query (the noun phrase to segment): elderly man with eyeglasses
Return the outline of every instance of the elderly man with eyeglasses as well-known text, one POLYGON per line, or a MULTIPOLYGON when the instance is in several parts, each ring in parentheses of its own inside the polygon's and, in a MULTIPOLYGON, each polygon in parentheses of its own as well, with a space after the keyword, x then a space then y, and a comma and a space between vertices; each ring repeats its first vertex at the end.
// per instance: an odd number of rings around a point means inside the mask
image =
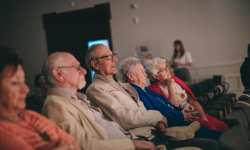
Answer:
POLYGON ((47 97, 42 110, 42 114, 47 117, 53 122, 65 131, 75 137, 76 141, 82 149, 89 150, 123 150, 146 149, 154 150, 156 149, 153 143, 145 141, 132 140, 133 135, 128 132, 124 131, 116 122, 108 121, 102 118, 102 113, 99 108, 91 107, 87 98, 84 94, 77 92, 78 89, 82 89, 86 84, 84 76, 86 75, 86 70, 80 66, 80 63, 76 60, 74 56, 68 53, 62 52, 57 52, 50 55, 46 60, 43 66, 42 72, 47 82, 51 85, 51 89, 50 93, 47 97))
POLYGON ((86 95, 90 100, 92 105, 95 106, 100 107, 104 113, 105 118, 116 122, 124 129, 138 136, 143 137, 153 142, 156 146, 160 144, 164 144, 167 148, 192 147, 198 147, 204 149, 219 149, 218 143, 214 140, 206 139, 201 139, 195 138, 187 140, 181 141, 171 141, 166 137, 159 136, 157 133, 153 134, 152 130, 157 130, 164 133, 166 127, 168 126, 166 118, 158 111, 154 110, 147 110, 144 105, 140 100, 137 93, 133 87, 128 83, 123 83, 113 79, 113 75, 115 75, 118 71, 116 68, 117 59, 110 49, 104 45, 100 44, 91 46, 86 54, 85 59, 87 67, 91 70, 94 70, 95 72, 93 83, 87 88, 86 95))

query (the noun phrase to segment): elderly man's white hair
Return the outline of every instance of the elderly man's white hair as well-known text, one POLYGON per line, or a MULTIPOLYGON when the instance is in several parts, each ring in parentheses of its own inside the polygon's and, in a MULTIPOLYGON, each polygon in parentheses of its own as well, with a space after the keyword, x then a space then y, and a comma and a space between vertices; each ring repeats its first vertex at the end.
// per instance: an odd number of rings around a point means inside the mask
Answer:
POLYGON ((127 76, 127 73, 129 73, 133 72, 134 66, 137 64, 141 64, 141 60, 137 58, 133 57, 129 57, 129 58, 124 59, 119 65, 118 69, 122 77, 123 82, 129 82, 129 80, 127 76))
POLYGON ((145 69, 149 79, 152 81, 154 81, 154 78, 152 76, 157 74, 158 70, 158 68, 157 68, 160 63, 166 63, 166 60, 158 57, 155 58, 147 62, 145 66, 146 66, 146 69, 145 69))
MULTIPOLYGON (((49 85, 53 85, 55 82, 56 81, 52 73, 53 69, 57 67, 61 67, 66 65, 66 63, 65 63, 63 58, 63 54, 68 54, 72 55, 70 53, 62 52, 58 52, 51 54, 45 61, 42 68, 42 74, 43 74, 46 81, 49 85)), ((62 70, 65 74, 66 72, 67 71, 62 69, 62 70)))

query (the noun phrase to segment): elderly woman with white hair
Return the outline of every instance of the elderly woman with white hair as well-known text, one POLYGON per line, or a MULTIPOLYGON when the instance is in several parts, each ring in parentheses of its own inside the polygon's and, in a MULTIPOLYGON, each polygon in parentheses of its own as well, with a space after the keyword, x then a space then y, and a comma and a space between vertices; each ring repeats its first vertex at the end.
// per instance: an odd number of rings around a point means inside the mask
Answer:
POLYGON ((175 76, 171 77, 170 72, 168 68, 168 66, 166 66, 166 60, 161 58, 154 58, 154 59, 148 62, 146 66, 146 72, 151 81, 153 81, 153 82, 148 88, 156 92, 166 98, 174 105, 177 107, 181 107, 185 109, 185 111, 193 111, 195 110, 199 112, 198 115, 199 119, 196 120, 200 122, 200 124, 203 126, 217 131, 224 132, 228 129, 227 125, 221 121, 220 121, 204 112, 203 108, 202 107, 192 92, 186 85, 185 83, 175 76))
MULTIPOLYGON (((137 92, 141 101, 143 102, 146 109, 151 110, 157 110, 161 112, 167 119, 169 128, 170 127, 177 126, 187 126, 197 118, 199 118, 195 115, 199 112, 195 111, 191 112, 186 112, 180 107, 174 105, 169 102, 168 99, 153 91, 145 87, 147 74, 144 72, 144 68, 141 64, 140 60, 136 58, 132 57, 129 57, 121 62, 119 66, 119 71, 122 76, 123 81, 126 82, 130 83, 131 85, 137 92)), ((221 132, 216 131, 203 127, 202 127, 196 132, 195 137, 198 138, 205 138, 218 140, 218 139, 221 134, 221 132)))

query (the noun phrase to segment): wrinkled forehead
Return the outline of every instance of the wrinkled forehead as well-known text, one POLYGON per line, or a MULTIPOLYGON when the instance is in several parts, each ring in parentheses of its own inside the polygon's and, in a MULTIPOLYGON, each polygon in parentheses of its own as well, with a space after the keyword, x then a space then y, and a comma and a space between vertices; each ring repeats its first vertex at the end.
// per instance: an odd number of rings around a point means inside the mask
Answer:
POLYGON ((65 53, 67 54, 63 55, 63 61, 68 65, 79 65, 80 64, 78 60, 71 54, 65 53))
POLYGON ((159 63, 157 66, 157 68, 158 70, 166 67, 166 63, 159 63))
POLYGON ((95 54, 99 57, 105 56, 111 54, 112 54, 112 52, 107 46, 103 45, 99 45, 97 46, 96 46, 95 50, 95 54))
POLYGON ((144 68, 142 64, 138 63, 137 63, 133 66, 135 67, 129 66, 133 68, 130 69, 134 72, 142 72, 140 71, 144 70, 144 68))
POLYGON ((143 69, 144 71, 144 68, 142 64, 140 63, 136 63, 136 67, 137 65, 139 69, 143 69))

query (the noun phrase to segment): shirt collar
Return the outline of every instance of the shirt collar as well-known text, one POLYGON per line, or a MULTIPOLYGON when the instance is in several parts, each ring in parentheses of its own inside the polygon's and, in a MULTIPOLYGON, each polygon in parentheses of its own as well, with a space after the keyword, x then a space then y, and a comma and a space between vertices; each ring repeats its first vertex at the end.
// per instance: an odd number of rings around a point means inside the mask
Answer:
POLYGON ((113 76, 109 75, 103 75, 96 73, 94 75, 94 80, 97 79, 105 80, 107 82, 116 82, 113 78, 113 76))
POLYGON ((67 88, 51 88, 51 91, 57 92, 61 94, 65 95, 74 99, 78 99, 76 92, 74 90, 67 88))

